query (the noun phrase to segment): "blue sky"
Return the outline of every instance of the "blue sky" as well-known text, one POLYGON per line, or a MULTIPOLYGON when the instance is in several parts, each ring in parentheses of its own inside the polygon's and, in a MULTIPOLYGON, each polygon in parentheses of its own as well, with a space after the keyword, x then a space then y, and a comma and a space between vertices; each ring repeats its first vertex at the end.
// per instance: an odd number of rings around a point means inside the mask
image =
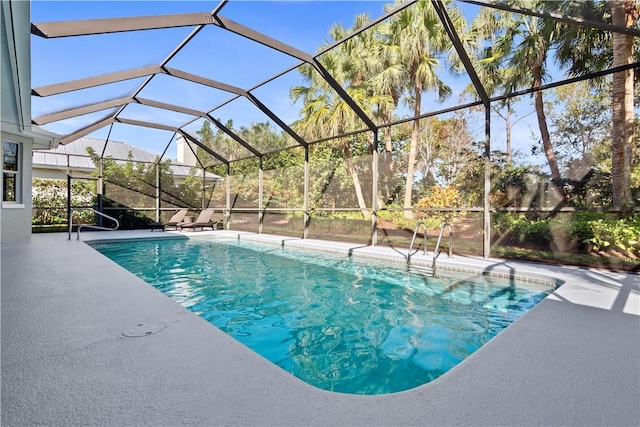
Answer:
MULTIPOLYGON (((160 63, 191 31, 190 27, 55 39, 46 40, 32 35, 32 86, 35 87, 160 63)), ((221 15, 312 54, 326 40, 331 25, 339 21, 349 28, 358 13, 368 13, 373 18, 383 15, 386 2, 378 1, 244 1, 232 0, 223 9, 221 15)), ((171 67, 248 89, 300 61, 210 25, 209 25, 167 65, 171 67)), ((209 12, 217 6, 217 1, 35 1, 31 2, 32 22, 37 22, 182 13, 209 12)), ((139 96, 149 99, 207 111, 232 98, 232 94, 161 75, 155 77, 139 96)), ((99 87, 42 98, 32 97, 32 112, 34 116, 129 95, 145 80, 141 78, 99 87)), ((256 90, 254 94, 287 123, 295 121, 300 106, 292 104, 288 96, 290 86, 302 84, 299 74, 294 71, 256 90)), ((109 139, 127 142, 160 154, 172 137, 171 132, 118 124, 114 125, 109 139)), ((236 126, 267 121, 267 117, 245 99, 239 99, 217 110, 213 115, 225 121, 232 118, 236 126)), ((191 117, 139 105, 130 105, 123 111, 122 117, 181 126, 191 117)), ((101 118, 111 111, 103 111, 47 125, 47 129, 64 135, 101 118)), ((458 93, 469 83, 468 76, 452 76, 443 71, 442 78, 458 93)), ((440 109, 455 104, 458 98, 455 94, 444 104, 438 104, 433 96, 425 96, 423 111, 440 109)), ((529 139, 531 126, 523 124, 519 129, 517 140, 529 139)), ((108 135, 109 126, 87 136, 105 139, 108 135)), ((476 7, 464 5, 467 18, 471 18, 477 11, 476 7)), ((498 144, 501 138, 498 120, 493 131, 498 144)), ((197 130, 202 122, 197 122, 187 128, 197 130)), ((173 145, 168 151, 169 157, 176 157, 173 145)), ((527 97, 522 112, 531 101, 527 97)))

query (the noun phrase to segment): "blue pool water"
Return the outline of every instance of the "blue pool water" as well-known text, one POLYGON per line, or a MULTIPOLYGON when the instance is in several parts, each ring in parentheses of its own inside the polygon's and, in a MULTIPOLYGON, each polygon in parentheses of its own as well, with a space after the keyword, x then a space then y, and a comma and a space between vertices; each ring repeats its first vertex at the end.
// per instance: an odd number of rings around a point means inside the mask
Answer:
POLYGON ((437 279, 409 272, 406 268, 383 266, 336 256, 285 249, 279 246, 234 240, 179 239, 97 244, 94 248, 264 357, 308 383, 323 389, 352 394, 384 394, 410 389, 433 380, 446 372, 503 330, 552 291, 539 285, 516 284, 482 276, 466 279, 447 277, 437 279))

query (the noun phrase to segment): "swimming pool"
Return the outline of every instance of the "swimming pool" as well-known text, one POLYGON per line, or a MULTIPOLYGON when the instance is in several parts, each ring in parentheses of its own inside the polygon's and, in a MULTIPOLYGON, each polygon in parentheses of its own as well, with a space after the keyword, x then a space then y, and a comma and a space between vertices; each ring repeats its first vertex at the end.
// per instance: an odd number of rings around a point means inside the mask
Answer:
POLYGON ((537 284, 527 284, 481 276, 430 278, 401 267, 285 248, 276 245, 235 240, 169 239, 98 244, 94 248, 272 362, 310 384, 331 391, 356 394, 384 394, 410 389, 431 381, 448 371, 500 332, 546 296, 553 288, 537 284))

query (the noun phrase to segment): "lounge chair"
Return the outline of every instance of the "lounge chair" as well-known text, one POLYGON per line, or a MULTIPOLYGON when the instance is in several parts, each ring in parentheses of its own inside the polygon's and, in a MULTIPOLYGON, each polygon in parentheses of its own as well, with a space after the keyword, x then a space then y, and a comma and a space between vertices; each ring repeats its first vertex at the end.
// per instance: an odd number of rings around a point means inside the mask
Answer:
POLYGON ((167 227, 172 227, 176 230, 178 225, 183 222, 185 217, 188 212, 188 209, 179 209, 167 222, 152 222, 148 224, 152 232, 155 229, 162 229, 163 231, 167 229, 167 227))
POLYGON ((214 231, 219 221, 221 220, 213 218, 214 213, 214 209, 209 208, 202 211, 194 222, 182 222, 176 226, 181 231, 184 229, 191 229, 194 231, 197 229, 203 230, 205 227, 210 228, 214 231))

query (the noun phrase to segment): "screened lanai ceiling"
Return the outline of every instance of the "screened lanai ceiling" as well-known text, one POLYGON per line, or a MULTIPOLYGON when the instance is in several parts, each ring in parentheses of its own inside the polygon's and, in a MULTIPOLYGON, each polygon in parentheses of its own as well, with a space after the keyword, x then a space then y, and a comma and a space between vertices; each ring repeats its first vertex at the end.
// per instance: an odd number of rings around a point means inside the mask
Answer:
MULTIPOLYGON (((33 123, 63 136, 60 143, 67 144, 85 136, 137 145, 168 158, 178 136, 187 139, 212 157, 215 164, 228 164, 230 160, 260 156, 282 148, 302 146, 344 133, 371 131, 415 117, 410 93, 400 94, 391 114, 381 115, 354 95, 353 84, 341 76, 344 66, 332 67, 332 51, 347 47, 350 41, 384 34, 392 22, 416 6, 417 1, 391 2, 369 1, 188 1, 66 2, 32 1, 32 105, 33 123), (296 130, 296 123, 302 116, 303 100, 291 97, 296 88, 308 88, 311 81, 321 81, 325 87, 323 97, 342 100, 355 118, 351 129, 329 129, 314 138, 305 137, 296 130), (256 123, 266 123, 285 135, 286 145, 277 147, 237 132, 256 123), (204 146, 198 133, 206 120, 215 131, 223 132, 234 146, 204 146)), ((480 0, 430 1, 439 19, 428 24, 442 27, 443 33, 451 42, 449 50, 435 58, 438 75, 452 93, 444 100, 437 91, 425 91, 420 104, 421 116, 446 112, 462 106, 485 105, 502 97, 531 93, 530 86, 513 87, 509 94, 491 92, 489 78, 477 72, 473 53, 476 48, 458 22, 458 15, 464 19, 468 29, 476 16, 487 8, 594 30, 594 34, 615 32, 639 36, 638 28, 615 27, 587 15, 571 16, 554 9, 564 2, 552 2, 542 10, 480 0)), ((554 65, 545 84, 553 85, 571 78, 569 71, 554 65)), ((637 67, 637 62, 618 69, 637 67)))

